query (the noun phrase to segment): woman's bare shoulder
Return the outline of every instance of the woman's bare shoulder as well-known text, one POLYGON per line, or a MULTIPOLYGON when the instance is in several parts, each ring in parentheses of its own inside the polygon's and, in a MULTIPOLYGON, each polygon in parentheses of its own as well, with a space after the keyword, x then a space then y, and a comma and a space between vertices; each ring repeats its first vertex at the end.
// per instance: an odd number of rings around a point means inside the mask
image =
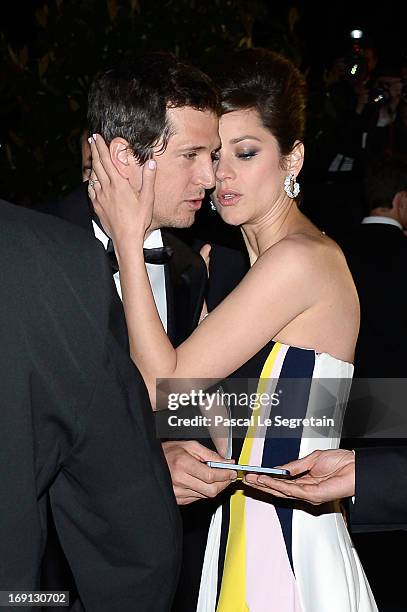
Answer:
POLYGON ((327 236, 321 234, 297 233, 288 236, 281 240, 265 251, 252 267, 253 276, 257 276, 257 281, 262 281, 267 275, 270 280, 269 287, 273 291, 274 280, 282 277, 302 291, 303 295, 313 296, 311 300, 314 304, 329 295, 337 294, 343 291, 349 294, 354 294, 353 280, 343 254, 337 243, 327 236))
POLYGON ((327 236, 321 233, 317 234, 311 233, 300 232, 288 235, 270 247, 259 259, 264 265, 270 265, 278 263, 291 264, 296 267, 302 268, 303 272, 321 271, 328 266, 342 265, 346 262, 343 254, 337 243, 327 236))

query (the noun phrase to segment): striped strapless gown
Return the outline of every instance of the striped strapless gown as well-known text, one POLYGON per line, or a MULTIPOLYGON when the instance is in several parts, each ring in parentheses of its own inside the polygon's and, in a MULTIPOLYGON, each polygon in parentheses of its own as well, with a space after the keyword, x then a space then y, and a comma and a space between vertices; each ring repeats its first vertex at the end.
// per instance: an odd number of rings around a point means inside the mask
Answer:
MULTIPOLYGON (((349 535, 338 502, 316 506, 273 497, 250 488, 237 481, 237 485, 228 488, 212 518, 205 555, 197 611, 202 612, 371 612, 377 609, 371 590, 349 535)), ((281 417, 307 419, 327 412, 336 419, 333 435, 307 435, 304 430, 292 437, 267 436, 267 427, 250 425, 244 439, 233 439, 233 457, 238 463, 273 467, 304 456, 317 449, 330 449, 339 447, 338 423, 342 422, 353 373, 353 366, 326 353, 317 354, 314 350, 295 347, 272 341, 232 376, 257 379, 257 393, 271 394, 278 389, 288 400, 279 407, 261 407, 263 421, 278 413, 281 417), (326 392, 320 392, 324 387, 324 378, 327 384, 326 392)))

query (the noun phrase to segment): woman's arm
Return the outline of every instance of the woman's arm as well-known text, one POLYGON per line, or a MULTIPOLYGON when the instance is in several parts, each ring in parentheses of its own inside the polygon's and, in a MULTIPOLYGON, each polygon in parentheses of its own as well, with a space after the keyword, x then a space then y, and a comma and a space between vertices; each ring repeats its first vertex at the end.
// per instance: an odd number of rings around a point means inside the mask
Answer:
POLYGON ((145 381, 154 405, 156 378, 193 379, 189 385, 192 389, 194 379, 209 379, 208 386, 232 373, 279 333, 292 320, 313 306, 321 280, 316 272, 318 255, 304 240, 288 238, 275 245, 256 262, 236 289, 213 311, 201 323, 189 338, 176 349, 173 348, 163 328, 156 309, 143 258, 143 239, 152 208, 151 171, 144 167, 142 190, 136 195, 127 181, 120 176, 111 162, 107 147, 99 135, 92 145, 93 167, 99 182, 92 196, 96 211, 113 240, 119 263, 124 306, 130 339, 131 354, 145 381))

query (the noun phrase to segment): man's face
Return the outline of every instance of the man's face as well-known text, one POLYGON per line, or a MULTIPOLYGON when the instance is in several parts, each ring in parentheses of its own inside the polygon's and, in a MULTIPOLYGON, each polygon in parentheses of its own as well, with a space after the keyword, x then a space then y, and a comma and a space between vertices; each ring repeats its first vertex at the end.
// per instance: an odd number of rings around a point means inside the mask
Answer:
POLYGON ((89 133, 86 128, 82 133, 80 139, 81 154, 82 172, 82 178, 83 182, 87 181, 90 179, 92 168, 92 157, 90 145, 88 141, 89 133))
POLYGON ((400 77, 386 76, 385 75, 378 78, 378 86, 385 90, 388 93, 389 101, 397 104, 400 102, 402 89, 402 81, 400 77))
POLYGON ((160 153, 158 145, 154 158, 157 163, 157 169, 155 187, 155 199, 151 229, 166 227, 184 228, 193 225, 196 211, 200 209, 206 189, 212 188, 215 183, 213 165, 213 155, 220 146, 217 115, 210 111, 199 111, 189 107, 167 109, 167 117, 172 129, 172 135, 169 139, 166 150, 160 153))
POLYGON ((402 191, 401 193, 400 191, 400 196, 398 206, 398 219, 402 226, 405 231, 407 230, 407 191, 402 191))

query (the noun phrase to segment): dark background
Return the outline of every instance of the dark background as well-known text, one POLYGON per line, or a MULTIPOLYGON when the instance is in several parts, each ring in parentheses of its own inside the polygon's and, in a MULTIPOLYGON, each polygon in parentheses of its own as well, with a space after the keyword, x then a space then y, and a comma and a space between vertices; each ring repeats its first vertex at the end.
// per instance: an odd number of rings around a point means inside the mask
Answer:
POLYGON ((128 49, 149 50, 169 50, 204 67, 207 60, 222 54, 226 49, 248 46, 265 46, 281 52, 295 61, 308 76, 320 73, 336 54, 349 51, 349 30, 357 27, 363 29, 381 56, 405 53, 405 15, 401 3, 390 1, 383 3, 346 2, 336 3, 301 1, 244 0, 32 0, 3 3, 0 30, 0 110, 1 114, 0 135, 0 196, 20 204, 32 206, 51 198, 60 197, 80 181, 79 135, 86 125, 86 97, 89 84, 97 71, 110 65, 128 49))
MULTIPOLYGON (((363 212, 360 172, 339 173, 337 177, 328 176, 327 165, 336 152, 347 153, 341 127, 335 117, 326 122, 325 139, 317 139, 318 134, 323 133, 324 105, 327 99, 322 74, 335 57, 348 54, 351 48, 350 29, 361 28, 367 36, 364 44, 374 46, 382 62, 406 57, 406 2, 391 0, 380 2, 289 0, 35 0, 28 1, 8 0, 2 4, 0 25, 0 197, 24 205, 35 207, 48 200, 61 197, 81 182, 80 135, 86 125, 86 103, 89 84, 99 69, 105 69, 131 48, 141 51, 168 50, 203 67, 228 50, 238 47, 263 46, 281 52, 295 62, 307 77, 310 95, 306 141, 306 163, 300 178, 304 212, 323 230, 338 239, 359 223, 363 212)), ((363 535, 357 543, 363 563, 378 600, 403 604, 390 610, 406 610, 403 565, 395 563, 394 547, 405 545, 403 533, 395 532, 393 540, 383 533, 370 536, 363 546, 363 535)), ((195 238, 201 227, 205 241, 210 234, 214 242, 230 240, 234 246, 235 235, 219 222, 207 207, 202 207, 201 221, 194 224, 195 238)))

